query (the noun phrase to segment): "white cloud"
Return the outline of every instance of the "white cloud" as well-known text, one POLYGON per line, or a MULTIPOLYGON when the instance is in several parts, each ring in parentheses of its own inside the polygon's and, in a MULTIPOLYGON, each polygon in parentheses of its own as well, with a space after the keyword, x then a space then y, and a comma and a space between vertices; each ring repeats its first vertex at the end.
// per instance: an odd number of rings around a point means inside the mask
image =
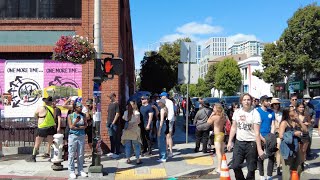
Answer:
POLYGON ((211 24, 213 19, 210 15, 209 17, 206 18, 204 22, 208 24, 211 24))
POLYGON ((186 34, 182 34, 174 33, 176 34, 171 34, 163 36, 160 40, 159 42, 173 42, 178 39, 189 37, 190 36, 184 35, 186 34))
POLYGON ((240 33, 230 36, 227 37, 227 47, 233 46, 232 45, 236 42, 240 41, 253 40, 258 40, 258 39, 255 35, 249 34, 243 34, 240 33))
POLYGON ((195 22, 192 22, 185 24, 180 27, 177 28, 176 31, 183 34, 215 34, 219 33, 223 31, 223 28, 219 26, 214 26, 204 23, 206 24, 202 24, 195 22))

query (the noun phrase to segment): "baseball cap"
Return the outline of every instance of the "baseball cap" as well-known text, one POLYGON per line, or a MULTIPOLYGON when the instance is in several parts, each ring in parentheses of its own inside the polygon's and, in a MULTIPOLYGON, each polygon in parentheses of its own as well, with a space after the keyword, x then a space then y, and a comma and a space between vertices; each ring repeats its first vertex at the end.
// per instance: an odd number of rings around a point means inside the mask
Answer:
POLYGON ((72 96, 71 99, 71 101, 76 101, 78 97, 79 96, 72 96))
POLYGON ((163 103, 165 106, 166 102, 164 99, 161 99, 156 102, 161 103, 163 103))
POLYGON ((266 100, 269 99, 273 98, 266 95, 262 96, 261 95, 260 100, 261 102, 266 100))
POLYGON ((142 94, 141 99, 149 99, 149 96, 145 95, 143 95, 142 94))
POLYGON ((163 92, 158 96, 163 97, 161 96, 166 96, 167 98, 168 94, 167 92, 163 92))
POLYGON ((52 102, 53 100, 52 96, 48 96, 47 98, 43 98, 42 101, 47 102, 52 102))
POLYGON ((206 100, 205 99, 202 103, 202 105, 206 107, 210 107, 210 103, 206 100))

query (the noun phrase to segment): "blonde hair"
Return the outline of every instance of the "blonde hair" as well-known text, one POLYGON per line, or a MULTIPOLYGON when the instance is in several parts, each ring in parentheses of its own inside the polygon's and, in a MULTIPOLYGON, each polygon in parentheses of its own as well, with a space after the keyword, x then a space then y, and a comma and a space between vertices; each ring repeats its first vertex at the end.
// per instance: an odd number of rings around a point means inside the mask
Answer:
POLYGON ((215 115, 218 115, 222 117, 225 115, 223 106, 219 103, 215 103, 214 106, 215 109, 216 107, 217 111, 216 113, 215 111, 215 115))

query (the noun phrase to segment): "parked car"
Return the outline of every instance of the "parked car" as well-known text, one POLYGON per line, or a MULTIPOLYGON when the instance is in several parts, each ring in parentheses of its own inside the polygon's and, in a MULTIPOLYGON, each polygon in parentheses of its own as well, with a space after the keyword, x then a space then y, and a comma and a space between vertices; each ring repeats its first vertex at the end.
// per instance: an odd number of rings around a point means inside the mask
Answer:
POLYGON ((216 97, 207 97, 202 99, 205 101, 208 101, 211 107, 212 107, 214 103, 219 103, 221 99, 216 97))
POLYGON ((230 109, 232 104, 232 103, 236 102, 234 103, 240 104, 240 96, 225 96, 221 98, 221 101, 224 101, 226 108, 230 109))

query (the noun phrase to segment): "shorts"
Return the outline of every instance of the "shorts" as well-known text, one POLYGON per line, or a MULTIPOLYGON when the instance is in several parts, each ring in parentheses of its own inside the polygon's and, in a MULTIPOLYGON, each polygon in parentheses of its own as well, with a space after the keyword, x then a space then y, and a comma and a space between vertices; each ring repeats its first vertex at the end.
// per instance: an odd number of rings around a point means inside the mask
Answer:
POLYGON ((50 126, 52 127, 42 128, 38 128, 37 131, 37 136, 45 138, 48 136, 52 136, 57 133, 57 128, 56 130, 55 126, 50 126))
POLYGON ((168 134, 170 131, 172 136, 173 136, 175 132, 175 121, 172 121, 166 120, 166 129, 165 134, 168 134))
POLYGON ((214 134, 214 142, 224 142, 224 135, 226 135, 222 132, 218 132, 220 133, 214 134))
POLYGON ((87 129, 86 127, 85 132, 88 138, 88 143, 92 143, 93 140, 92 139, 93 135, 92 137, 92 126, 87 126, 87 129))

